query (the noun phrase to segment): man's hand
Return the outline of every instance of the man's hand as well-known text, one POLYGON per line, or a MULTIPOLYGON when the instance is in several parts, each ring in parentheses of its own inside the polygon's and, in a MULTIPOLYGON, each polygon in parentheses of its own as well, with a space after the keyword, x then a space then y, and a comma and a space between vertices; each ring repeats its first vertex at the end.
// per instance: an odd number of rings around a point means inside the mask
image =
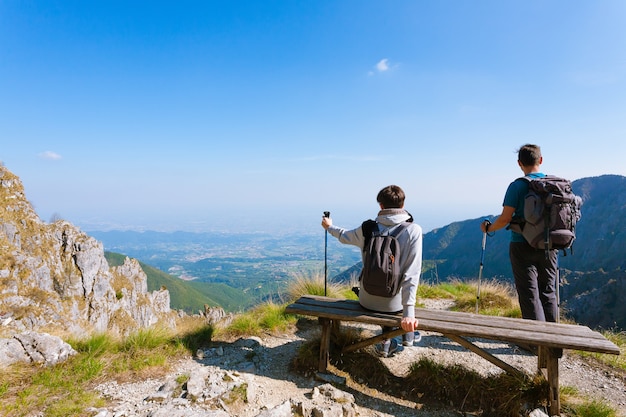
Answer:
POLYGON ((327 230, 332 224, 332 221, 330 217, 322 217, 322 221, 321 224, 323 228, 327 230))
POLYGON ((417 319, 413 317, 403 317, 401 321, 401 325, 402 329, 408 332, 412 332, 416 330, 417 330, 418 324, 418 319, 417 319))

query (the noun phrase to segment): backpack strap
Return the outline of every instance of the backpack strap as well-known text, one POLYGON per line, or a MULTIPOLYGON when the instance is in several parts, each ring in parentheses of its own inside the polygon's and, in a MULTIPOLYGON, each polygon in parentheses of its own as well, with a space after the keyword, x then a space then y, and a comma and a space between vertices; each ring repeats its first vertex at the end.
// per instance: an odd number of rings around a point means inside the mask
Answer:
MULTIPOLYGON (((379 232, 378 224, 375 220, 369 219, 362 223, 361 227, 364 238, 365 239, 363 248, 367 247, 369 241, 375 232, 379 232)), ((413 222, 414 220, 411 214, 407 212, 409 214, 409 218, 405 221, 398 224, 400 230, 406 228, 409 224, 413 222)))
MULTIPOLYGON (((510 223, 506 226, 506 230, 511 230, 517 233, 522 234, 523 229, 526 222, 523 216, 518 216, 516 217, 514 213, 510 223)), ((519 177, 514 181, 523 181, 530 186, 530 184, 534 178, 526 176, 521 176, 523 177, 519 177)))
POLYGON ((374 220, 369 219, 369 220, 364 221, 361 226, 362 232, 365 240, 364 243, 363 248, 367 248, 369 241, 373 235, 374 231, 378 231, 378 226, 376 221, 374 220))

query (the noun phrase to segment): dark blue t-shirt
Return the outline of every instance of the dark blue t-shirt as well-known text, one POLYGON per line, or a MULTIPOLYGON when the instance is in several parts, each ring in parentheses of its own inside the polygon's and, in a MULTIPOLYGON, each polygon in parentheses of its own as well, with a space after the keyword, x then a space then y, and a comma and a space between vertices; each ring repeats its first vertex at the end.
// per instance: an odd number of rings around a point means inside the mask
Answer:
MULTIPOLYGON (((503 205, 516 208, 512 219, 523 218, 524 216, 524 203, 525 197, 528 191, 528 182, 520 178, 518 178, 509 185, 505 194, 503 205)), ((511 231, 511 242, 524 242, 525 240, 521 234, 511 231)), ((545 174, 539 172, 535 172, 525 176, 528 178, 538 178, 545 177, 545 174)))

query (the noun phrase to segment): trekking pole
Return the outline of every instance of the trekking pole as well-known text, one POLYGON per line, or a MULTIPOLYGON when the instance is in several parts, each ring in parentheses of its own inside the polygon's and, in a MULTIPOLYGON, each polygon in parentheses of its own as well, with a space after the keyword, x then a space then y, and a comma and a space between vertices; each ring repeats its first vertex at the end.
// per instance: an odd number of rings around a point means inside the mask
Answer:
POLYGON ((556 322, 559 323, 560 321, 560 272, 559 259, 559 255, 557 251, 556 274, 556 295, 557 307, 556 322))
MULTIPOLYGON (((329 231, 325 230, 325 239, 324 260, 324 296, 327 296, 327 256, 328 236, 328 232, 329 231)), ((330 217, 330 212, 328 211, 324 211, 324 217, 330 217)))
MULTIPOLYGON (((483 232, 481 257, 480 262, 478 279, 477 294, 476 298, 475 313, 478 314, 479 309, 480 289, 483 269, 486 243, 487 231, 483 232)), ((487 226, 492 223, 488 220, 484 220, 483 223, 487 222, 487 226)))

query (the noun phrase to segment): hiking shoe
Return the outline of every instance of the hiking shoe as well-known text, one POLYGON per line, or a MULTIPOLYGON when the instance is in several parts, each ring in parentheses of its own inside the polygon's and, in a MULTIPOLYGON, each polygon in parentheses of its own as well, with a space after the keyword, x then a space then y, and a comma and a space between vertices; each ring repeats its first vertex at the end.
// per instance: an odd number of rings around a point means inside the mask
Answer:
POLYGON ((384 358, 390 357, 398 351, 398 344, 397 340, 393 339, 388 339, 381 343, 376 345, 375 348, 377 355, 384 358))
POLYGON ((402 342, 403 346, 409 346, 407 347, 413 346, 421 341, 422 337, 418 330, 414 332, 409 332, 402 335, 402 342))

